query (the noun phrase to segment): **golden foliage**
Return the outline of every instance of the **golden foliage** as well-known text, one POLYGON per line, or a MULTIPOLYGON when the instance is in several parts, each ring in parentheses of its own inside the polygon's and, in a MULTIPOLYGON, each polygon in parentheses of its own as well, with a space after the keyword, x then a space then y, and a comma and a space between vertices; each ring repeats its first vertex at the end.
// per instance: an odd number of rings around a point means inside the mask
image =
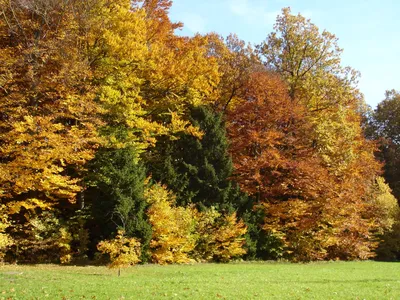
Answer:
POLYGON ((1 161, 0 184, 2 188, 1 199, 10 199, 17 198, 25 203, 15 204, 20 207, 28 205, 30 210, 36 204, 51 206, 63 199, 73 202, 76 195, 81 189, 78 178, 74 178, 67 170, 81 171, 84 164, 93 157, 96 146, 100 141, 95 128, 101 124, 97 115, 99 110, 94 101, 94 95, 89 85, 88 79, 92 75, 83 50, 79 45, 80 37, 77 21, 72 16, 71 5, 64 1, 57 2, 36 0, 28 3, 18 1, 9 1, 9 5, 1 3, 2 17, 0 32, 12 32, 13 38, 1 34, 0 39, 0 74, 6 74, 0 93, 0 109, 2 113, 0 120, 1 161))
POLYGON ((400 212, 399 206, 396 198, 393 196, 392 191, 388 185, 382 177, 377 177, 375 183, 372 187, 371 194, 371 203, 374 208, 371 212, 375 217, 376 223, 378 223, 378 227, 376 229, 377 233, 381 235, 388 232, 392 231, 392 228, 396 221, 400 212))
POLYGON ((0 263, 2 262, 5 255, 5 253, 9 246, 13 245, 13 240, 10 235, 8 235, 5 231, 10 225, 10 224, 7 218, 7 214, 5 213, 5 209, 4 205, 1 205, 0 208, 0 263))
POLYGON ((123 231, 118 231, 117 236, 113 239, 100 242, 97 246, 97 249, 102 253, 110 255, 110 261, 109 268, 118 268, 125 267, 136 264, 140 261, 140 243, 135 238, 131 238, 125 237, 123 231))
POLYGON ((146 189, 145 196, 150 205, 147 213, 152 227, 152 239, 150 245, 152 249, 152 258, 153 262, 161 264, 176 263, 186 263, 190 262, 189 253, 195 248, 196 237, 194 233, 195 224, 194 217, 194 210, 190 207, 185 208, 181 207, 174 207, 174 203, 175 199, 173 194, 167 190, 165 186, 156 184, 146 189))
POLYGON ((241 219, 238 223, 235 213, 228 215, 222 215, 212 207, 212 208, 203 212, 196 212, 196 233, 198 237, 196 242, 196 246, 193 252, 193 257, 198 260, 203 260, 210 261, 214 260, 223 262, 227 262, 232 258, 239 257, 247 252, 243 248, 245 241, 243 237, 247 230, 246 226, 241 219))

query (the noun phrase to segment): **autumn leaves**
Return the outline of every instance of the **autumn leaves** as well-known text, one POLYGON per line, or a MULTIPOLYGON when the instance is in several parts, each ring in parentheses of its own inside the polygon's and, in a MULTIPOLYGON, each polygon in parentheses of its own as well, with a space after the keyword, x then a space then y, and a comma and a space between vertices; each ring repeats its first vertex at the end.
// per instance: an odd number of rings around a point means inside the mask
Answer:
POLYGON ((369 258, 377 243, 376 233, 390 229, 393 205, 387 205, 383 214, 379 198, 390 193, 379 176, 380 166, 374 159, 374 144, 365 140, 360 124, 359 108, 361 96, 356 87, 357 72, 340 65, 340 50, 333 35, 319 30, 311 22, 284 9, 277 20, 275 31, 255 50, 233 35, 224 40, 216 34, 181 38, 173 32, 180 25, 172 23, 167 16, 171 1, 59 1, 35 0, 28 3, 19 1, 1 1, 0 48, 0 193, 3 217, 0 224, 0 247, 12 259, 25 259, 29 249, 35 248, 47 260, 52 260, 51 251, 65 257, 93 256, 99 241, 99 249, 117 258, 114 250, 132 242, 134 262, 150 260, 159 263, 187 262, 190 258, 225 261, 251 251, 251 243, 260 251, 268 244, 279 243, 279 257, 296 260, 369 258), (49 230, 48 220, 53 220, 53 229, 49 230), (56 240, 67 237, 61 246, 56 240), (247 227, 255 230, 248 233, 244 242, 247 227), (116 234, 122 228, 126 236, 116 234), (262 228, 263 238, 256 234, 262 228), (254 214, 263 216, 259 218, 248 217, 254 214))

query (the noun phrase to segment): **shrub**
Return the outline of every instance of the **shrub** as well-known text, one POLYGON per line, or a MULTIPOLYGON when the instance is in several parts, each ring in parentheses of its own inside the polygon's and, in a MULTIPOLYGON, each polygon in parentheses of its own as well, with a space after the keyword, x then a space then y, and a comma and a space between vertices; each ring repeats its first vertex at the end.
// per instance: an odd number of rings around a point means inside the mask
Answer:
POLYGON ((163 186, 156 184, 146 189, 145 196, 150 205, 147 212, 152 228, 152 237, 150 245, 152 254, 152 261, 159 264, 178 263, 185 263, 190 262, 189 254, 195 247, 196 236, 194 234, 194 209, 190 207, 185 208, 181 207, 174 207, 175 200, 175 196, 163 186))
POLYGON ((108 265, 109 268, 118 268, 119 270, 118 275, 120 275, 120 268, 129 266, 137 263, 141 260, 139 258, 141 254, 140 251, 140 243, 134 238, 129 238, 124 236, 124 232, 120 230, 115 238, 111 240, 106 240, 101 242, 97 245, 97 249, 104 254, 108 254, 110 259, 110 263, 108 265))
POLYGON ((212 208, 203 212, 196 212, 196 231, 198 238, 193 254, 194 258, 198 260, 204 260, 209 261, 214 260, 223 262, 227 262, 233 257, 237 257, 245 254, 246 252, 244 248, 245 238, 243 237, 247 230, 247 228, 241 219, 238 223, 236 217, 236 213, 225 215, 223 215, 217 211, 212 206, 212 208))

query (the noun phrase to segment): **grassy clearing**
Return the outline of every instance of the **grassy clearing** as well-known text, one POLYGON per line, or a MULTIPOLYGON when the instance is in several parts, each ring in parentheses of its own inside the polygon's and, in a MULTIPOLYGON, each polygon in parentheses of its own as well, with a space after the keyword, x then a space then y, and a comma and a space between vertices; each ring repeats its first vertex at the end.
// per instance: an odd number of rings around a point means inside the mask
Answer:
POLYGON ((400 299, 400 264, 373 262, 329 262, 305 264, 266 263, 208 264, 163 266, 151 265, 139 266, 123 269, 121 277, 117 277, 117 271, 101 267, 75 267, 50 265, 24 266, 0 266, 0 299, 192 299, 400 299))

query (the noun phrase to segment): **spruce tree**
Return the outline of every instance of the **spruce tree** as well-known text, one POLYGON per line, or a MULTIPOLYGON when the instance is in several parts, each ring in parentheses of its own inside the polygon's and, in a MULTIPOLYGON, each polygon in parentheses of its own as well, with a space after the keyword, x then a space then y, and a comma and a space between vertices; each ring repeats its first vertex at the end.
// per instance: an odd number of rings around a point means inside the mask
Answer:
POLYGON ((232 161, 228 151, 228 141, 226 134, 225 125, 222 114, 215 113, 211 108, 204 106, 190 108, 190 120, 193 125, 201 129, 204 134, 201 139, 185 134, 180 135, 176 140, 165 139, 158 141, 155 148, 148 157, 148 169, 155 180, 167 185, 177 196, 177 204, 183 206, 193 203, 200 209, 213 206, 222 211, 230 212, 241 208, 246 203, 247 199, 229 179, 232 173, 232 161))
POLYGON ((129 147, 121 149, 104 149, 99 151, 90 166, 92 187, 88 188, 88 197, 91 201, 92 221, 89 225, 91 230, 92 240, 96 243, 114 236, 119 229, 124 230, 127 237, 134 237, 140 240, 142 247, 142 262, 147 261, 149 253, 149 245, 151 237, 151 226, 147 219, 146 211, 147 207, 147 203, 144 197, 145 168, 138 158, 135 149, 129 147))

